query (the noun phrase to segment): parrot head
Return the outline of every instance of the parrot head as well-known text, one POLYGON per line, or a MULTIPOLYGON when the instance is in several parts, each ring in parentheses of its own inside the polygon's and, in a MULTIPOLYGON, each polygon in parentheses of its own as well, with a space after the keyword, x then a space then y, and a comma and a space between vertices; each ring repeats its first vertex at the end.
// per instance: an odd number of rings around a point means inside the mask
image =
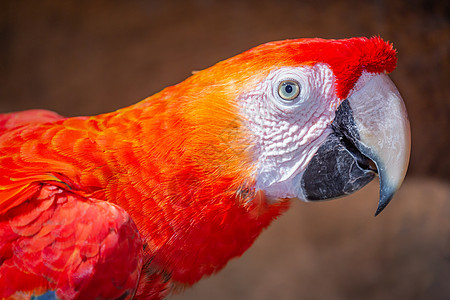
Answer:
POLYGON ((311 39, 285 40, 261 45, 195 74, 185 81, 188 98, 197 100, 184 105, 184 110, 200 123, 208 124, 208 132, 214 131, 213 127, 221 128, 214 135, 223 135, 225 126, 227 137, 210 141, 217 147, 223 143, 235 153, 247 153, 254 190, 263 192, 269 201, 290 198, 296 198, 306 201, 315 201, 331 199, 351 194, 364 186, 378 175, 380 179, 380 198, 376 215, 384 209, 404 179, 409 159, 410 145, 410 128, 405 106, 397 89, 387 75, 395 69, 397 60, 396 53, 391 44, 384 42, 380 37, 337 40, 311 39))

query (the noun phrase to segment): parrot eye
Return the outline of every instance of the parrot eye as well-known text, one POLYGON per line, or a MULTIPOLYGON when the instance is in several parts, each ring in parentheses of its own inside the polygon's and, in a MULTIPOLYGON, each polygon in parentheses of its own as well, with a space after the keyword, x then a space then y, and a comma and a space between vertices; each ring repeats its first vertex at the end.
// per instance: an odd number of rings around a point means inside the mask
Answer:
POLYGON ((298 83, 298 82, 291 80, 285 80, 280 83, 278 87, 278 93, 281 98, 289 101, 294 99, 297 98, 300 93, 300 87, 298 83))

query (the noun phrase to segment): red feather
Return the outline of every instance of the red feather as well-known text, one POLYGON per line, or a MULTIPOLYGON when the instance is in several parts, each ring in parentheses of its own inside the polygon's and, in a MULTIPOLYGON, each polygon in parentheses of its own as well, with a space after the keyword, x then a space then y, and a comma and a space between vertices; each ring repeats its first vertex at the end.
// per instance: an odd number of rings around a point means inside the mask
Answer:
POLYGON ((135 225, 127 213, 119 207, 104 201, 83 199, 76 195, 51 185, 41 185, 32 195, 27 196, 28 201, 10 210, 0 217, 0 249, 1 259, 0 277, 2 285, 0 292, 1 297, 40 295, 48 290, 56 291, 59 298, 68 299, 77 297, 81 299, 90 298, 112 299, 124 295, 132 296, 139 280, 139 271, 142 264, 142 242, 135 225))
POLYGON ((284 41, 265 44, 197 73, 178 85, 170 87, 136 105, 111 113, 93 117, 63 118, 50 112, 24 112, 0 116, 0 293, 1 298, 21 293, 38 295, 52 289, 61 298, 96 296, 101 298, 132 297, 138 280, 137 297, 160 298, 176 288, 192 284, 201 278, 223 268, 229 259, 241 255, 271 221, 288 208, 288 200, 269 203, 262 192, 253 189, 254 160, 238 108, 239 95, 255 87, 272 69, 282 66, 310 65, 319 62, 328 64, 335 74, 337 94, 341 99, 345 98, 363 70, 379 73, 393 71, 396 63, 395 50, 379 38, 357 38, 346 40, 309 39, 284 41))

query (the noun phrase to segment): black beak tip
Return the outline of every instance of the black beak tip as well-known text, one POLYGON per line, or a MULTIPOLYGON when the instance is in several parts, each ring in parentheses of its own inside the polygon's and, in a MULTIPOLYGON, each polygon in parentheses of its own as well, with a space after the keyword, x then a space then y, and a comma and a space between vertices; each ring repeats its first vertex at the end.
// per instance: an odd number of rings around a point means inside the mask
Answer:
POLYGON ((375 216, 379 215, 386 207, 389 203, 393 197, 395 191, 384 192, 382 189, 380 192, 380 198, 379 203, 377 209, 375 213, 375 216))

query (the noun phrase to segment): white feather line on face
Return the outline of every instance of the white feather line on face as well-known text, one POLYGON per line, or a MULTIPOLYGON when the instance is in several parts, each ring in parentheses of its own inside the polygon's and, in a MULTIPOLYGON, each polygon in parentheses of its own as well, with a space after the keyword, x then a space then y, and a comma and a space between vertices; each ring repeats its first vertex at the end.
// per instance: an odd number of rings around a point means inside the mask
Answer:
POLYGON ((315 64, 314 66, 286 67, 273 70, 255 89, 242 95, 240 99, 242 115, 251 135, 253 145, 254 159, 256 163, 256 189, 265 191, 267 196, 272 199, 281 198, 303 198, 299 181, 295 179, 304 169, 321 144, 327 137, 331 131, 327 128, 334 118, 339 101, 334 91, 334 75, 326 64, 315 64), (294 101, 286 102, 278 94, 279 83, 284 80, 294 80, 300 84, 301 88, 300 94, 294 101))

